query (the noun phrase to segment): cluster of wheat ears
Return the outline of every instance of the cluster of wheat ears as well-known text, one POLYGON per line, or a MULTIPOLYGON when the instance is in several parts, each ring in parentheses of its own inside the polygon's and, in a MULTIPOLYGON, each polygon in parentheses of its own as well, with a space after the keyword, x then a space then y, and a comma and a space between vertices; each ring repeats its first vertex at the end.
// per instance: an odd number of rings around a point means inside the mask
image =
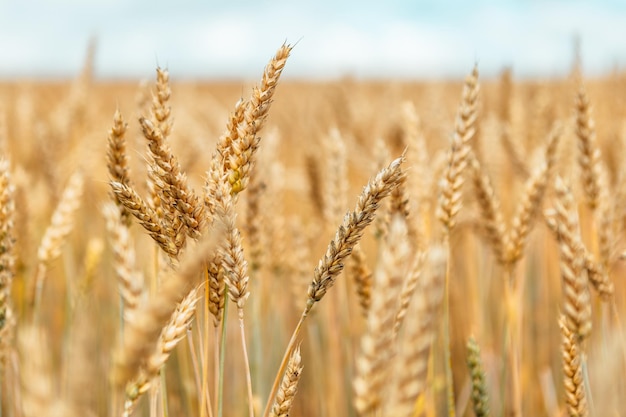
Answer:
POLYGON ((91 55, 81 76, 70 85, 7 83, 0 85, 0 293, 1 414, 8 416, 234 416, 334 415, 339 416, 531 415, 550 416, 625 415, 626 342, 621 321, 625 307, 626 284, 622 282, 626 221, 625 106, 618 97, 625 87, 621 75, 588 83, 603 101, 594 114, 578 66, 569 79, 535 84, 514 83, 509 72, 482 86, 475 66, 460 89, 458 83, 286 82, 283 100, 274 94, 293 47, 284 43, 275 53, 250 95, 228 108, 240 84, 228 84, 170 83, 168 71, 158 67, 155 87, 141 85, 135 106, 128 93, 138 89, 120 83, 102 87, 92 80, 91 55), (276 121, 268 123, 269 109, 275 103, 276 121), (125 115, 121 108, 133 106, 135 115, 125 115))

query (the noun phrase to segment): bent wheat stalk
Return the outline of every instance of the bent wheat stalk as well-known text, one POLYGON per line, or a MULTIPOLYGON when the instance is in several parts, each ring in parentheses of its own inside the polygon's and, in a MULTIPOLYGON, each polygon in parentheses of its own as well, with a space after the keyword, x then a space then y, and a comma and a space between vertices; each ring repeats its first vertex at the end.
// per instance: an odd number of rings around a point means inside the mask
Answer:
POLYGON ((345 259, 351 254, 352 250, 362 236, 365 229, 374 219, 376 211, 382 199, 389 195, 392 191, 401 181, 404 175, 401 166, 404 159, 403 155, 381 170, 365 187, 358 199, 355 209, 347 214, 329 245, 325 254, 315 269, 313 278, 308 290, 308 298, 304 310, 288 344, 271 390, 263 416, 268 417, 271 405, 276 395, 281 378, 285 371, 287 363, 292 351, 295 346, 306 318, 317 302, 321 300, 329 289, 333 286, 336 279, 343 269, 345 259))

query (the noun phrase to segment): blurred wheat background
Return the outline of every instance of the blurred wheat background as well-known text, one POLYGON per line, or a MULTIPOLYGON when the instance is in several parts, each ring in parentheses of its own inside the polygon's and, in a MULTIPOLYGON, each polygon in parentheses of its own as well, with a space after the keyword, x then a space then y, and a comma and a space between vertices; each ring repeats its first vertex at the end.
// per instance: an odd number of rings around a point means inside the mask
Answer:
MULTIPOLYGON (((624 54, 610 57, 614 65, 587 64, 585 36, 596 32, 585 26, 578 38, 568 34, 565 56, 538 77, 527 61, 517 77, 517 58, 496 63, 485 49, 460 64, 413 75, 355 59, 352 66, 331 66, 336 72, 306 73, 307 36, 299 44, 274 42, 230 54, 264 56, 257 67, 240 71, 242 59, 233 59, 233 73, 221 69, 206 79, 176 60, 136 77, 137 66, 123 77, 110 67, 110 53, 97 36, 81 52, 82 70, 69 78, 62 67, 19 69, 19 60, 0 62, 0 259, 0 411, 3 416, 352 416, 626 416, 626 282, 626 167, 626 75, 618 65, 624 54)), ((229 68, 225 55, 216 68, 229 68)), ((401 47, 410 55, 410 37, 401 47)))

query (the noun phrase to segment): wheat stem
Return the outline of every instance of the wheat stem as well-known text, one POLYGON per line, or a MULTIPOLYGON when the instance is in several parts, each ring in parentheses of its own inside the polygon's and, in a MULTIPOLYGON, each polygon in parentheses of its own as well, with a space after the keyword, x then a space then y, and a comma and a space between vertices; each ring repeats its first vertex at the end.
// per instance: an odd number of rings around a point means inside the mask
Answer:
POLYGON ((243 312, 240 308, 239 315, 239 323, 243 357, 244 359, 244 365, 246 376, 247 393, 248 399, 249 413, 249 417, 254 417, 254 409, 253 396, 252 385, 249 360, 246 343, 245 330, 244 323, 243 312))
POLYGON ((228 308, 226 306, 223 310, 222 325, 222 331, 220 340, 219 359, 219 376, 218 381, 217 410, 217 417, 223 417, 223 402, 224 380, 225 363, 226 347, 226 333, 228 312, 228 308))

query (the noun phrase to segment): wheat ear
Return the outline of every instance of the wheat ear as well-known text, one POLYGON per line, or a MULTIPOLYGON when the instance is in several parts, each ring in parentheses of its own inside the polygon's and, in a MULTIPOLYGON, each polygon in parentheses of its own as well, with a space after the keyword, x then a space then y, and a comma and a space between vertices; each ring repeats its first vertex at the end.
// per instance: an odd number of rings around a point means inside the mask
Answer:
POLYGON ((12 284, 15 274, 15 266, 16 256, 14 250, 15 235, 14 228, 15 206, 14 194, 15 190, 11 178, 9 162, 5 159, 0 159, 0 366, 4 371, 4 365, 12 348, 12 342, 15 325, 11 295, 11 290, 12 284))
POLYGON ((489 402, 484 372, 482 362, 480 355, 480 349, 478 344, 472 336, 467 343, 467 363, 470 373, 472 388, 472 394, 471 394, 474 412, 477 417, 487 417, 489 414, 489 402))
POLYGON ((315 303, 321 300, 326 293, 333 285, 337 276, 343 269, 343 263, 346 257, 351 253, 353 248, 361 237, 366 226, 371 223, 381 200, 392 192, 395 187, 401 182, 404 174, 401 168, 404 156, 393 161, 389 166, 385 168, 365 187, 358 200, 355 209, 344 217, 343 223, 339 227, 334 238, 330 243, 324 256, 319 262, 314 272, 314 276, 308 290, 307 310, 311 309, 315 303))
POLYGON ((422 275, 422 271, 425 255, 422 251, 418 251, 413 258, 413 260, 407 274, 403 281, 402 288, 399 295, 399 302, 395 316, 393 327, 393 335, 395 340, 403 324, 412 299, 417 288, 422 275))
POLYGON ((39 247, 37 255, 38 259, 38 265, 33 294, 32 295, 31 302, 37 312, 41 305, 41 300, 46 272, 48 265, 55 259, 60 256, 62 248, 70 232, 73 230, 75 213, 80 207, 84 184, 84 179, 81 171, 77 171, 71 177, 52 216, 51 223, 45 232, 39 247))
POLYGON ((590 102, 586 94, 585 90, 581 87, 578 92, 575 102, 576 124, 576 133, 580 153, 578 161, 581 168, 581 176, 585 197, 588 205, 593 211, 598 206, 601 190, 600 179, 601 175, 600 160, 600 152, 596 144, 596 139, 595 124, 591 116, 591 109, 590 102))
POLYGON ((297 386, 303 369, 300 348, 299 346, 294 349, 289 360, 286 371, 284 375, 270 414, 270 417, 288 417, 295 396, 297 391, 297 386))
POLYGON ((469 142, 474 135, 477 117, 478 97, 479 92, 477 67, 475 67, 471 75, 467 77, 464 85, 462 97, 455 122, 455 129, 450 150, 448 154, 448 163, 444 173, 444 178, 440 184, 439 197, 439 202, 436 213, 439 220, 443 223, 446 233, 450 233, 456 222, 455 218, 461 207, 461 189, 463 182, 462 173, 467 163, 467 159, 470 149, 469 142))
POLYGON ((151 115, 152 121, 159 129, 165 137, 169 136, 172 130, 173 125, 173 121, 171 117, 171 107, 168 105, 171 97, 171 91, 169 79, 169 74, 168 70, 157 67, 156 72, 157 76, 156 87, 156 93, 153 93, 151 107, 151 115))
POLYGON ((230 154, 234 152, 233 145, 235 141, 239 138, 237 127, 244 122, 243 116, 246 107, 246 103, 242 98, 236 103, 234 112, 229 117, 225 131, 219 139, 213 153, 207 174, 204 193, 204 204, 207 210, 207 217, 209 222, 213 221, 213 217, 216 209, 216 202, 213 197, 219 184, 222 182, 227 169, 226 162, 230 154))
POLYGON ((142 273, 136 270, 135 261, 135 252, 128 228, 120 218, 120 209, 111 203, 103 207, 103 212, 106 222, 107 229, 110 239, 114 257, 114 269, 118 279, 118 286, 123 305, 123 313, 124 321, 133 321, 136 310, 140 303, 144 287, 144 278, 142 273))
POLYGON ((580 236, 571 234, 566 228, 560 227, 557 220, 556 211, 552 210, 548 210, 545 214, 546 222, 548 226, 556 238, 558 243, 567 242, 568 246, 580 248, 582 254, 583 266, 587 273, 589 281, 602 299, 606 301, 610 300, 614 292, 614 286, 602 265, 595 261, 592 255, 582 242, 580 236))
POLYGON ((587 286, 587 275, 584 265, 584 252, 578 239, 566 240, 569 237, 578 235, 578 219, 574 199, 570 190, 563 180, 558 177, 555 186, 557 197, 555 208, 556 213, 554 217, 558 226, 561 275, 563 280, 564 312, 564 322, 568 329, 581 341, 588 337, 591 330, 591 305, 589 292, 587 286))
POLYGON ((356 245, 353 249, 348 266, 350 273, 354 280, 357 294, 362 313, 366 318, 371 304, 372 280, 373 274, 366 262, 366 256, 360 245, 356 245))
POLYGON ((535 219, 540 211, 542 202, 552 175, 556 161, 555 156, 556 149, 561 136, 561 127, 557 125, 551 132, 545 154, 545 159, 527 180, 525 186, 525 190, 512 221, 512 227, 507 238, 507 248, 506 261, 510 266, 514 265, 522 258, 527 238, 530 232, 535 219))
POLYGON ((505 263, 506 256, 505 254, 506 242, 505 227, 500 207, 500 203, 488 175, 483 169, 480 163, 473 153, 469 153, 469 158, 477 201, 480 209, 488 240, 496 258, 501 263, 505 263))
POLYGON ((179 248, 172 241, 166 228, 162 223, 155 211, 148 206, 143 199, 139 196, 135 190, 123 184, 116 182, 111 182, 110 185, 114 193, 119 199, 126 209, 138 219, 141 224, 164 252, 170 256, 173 260, 177 259, 179 252, 179 248))
POLYGON ((252 95, 248 101, 243 116, 243 123, 238 125, 238 139, 233 144, 234 152, 229 155, 226 164, 228 168, 228 180, 232 188, 233 193, 237 194, 245 189, 249 180, 250 172, 254 164, 256 151, 261 140, 257 135, 264 126, 276 87, 291 51, 293 47, 284 43, 278 50, 265 69, 260 86, 254 88, 252 95))
MULTIPOLYGON (((126 138, 125 136, 128 126, 124 120, 119 109, 116 109, 113 119, 113 125, 109 132, 108 136, 107 165, 111 181, 118 182, 128 186, 132 186, 130 178, 130 170, 127 152, 126 151, 126 138)), ((121 215, 125 224, 130 225, 131 221, 131 215, 125 207, 121 203, 118 198, 114 195, 115 203, 122 208, 121 215)))
POLYGON ((559 326, 561 330, 563 338, 562 356, 563 360, 564 384, 566 400, 567 410, 570 417, 584 417, 588 416, 588 411, 584 383, 582 361, 580 347, 577 341, 577 335, 571 331, 563 316, 559 321, 559 326))
POLYGON ((171 152, 166 142, 166 137, 161 130, 146 118, 140 118, 140 122, 144 136, 148 140, 150 152, 155 165, 152 169, 152 179, 157 187, 161 190, 168 205, 167 209, 172 213, 172 222, 179 217, 175 213, 179 213, 189 236, 196 239, 200 237, 204 222, 204 207, 200 202, 194 191, 188 185, 186 175, 182 172, 177 158, 171 152))

